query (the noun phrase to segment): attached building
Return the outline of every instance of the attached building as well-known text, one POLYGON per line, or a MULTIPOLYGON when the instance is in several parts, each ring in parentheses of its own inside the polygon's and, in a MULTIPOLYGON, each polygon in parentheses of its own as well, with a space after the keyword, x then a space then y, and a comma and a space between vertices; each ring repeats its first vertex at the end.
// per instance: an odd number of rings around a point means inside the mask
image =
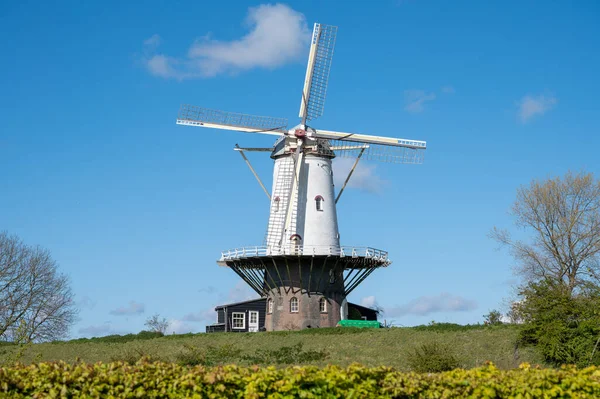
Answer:
MULTIPOLYGON (((217 306, 215 310, 217 313, 217 322, 211 325, 206 326, 206 332, 251 332, 266 331, 265 325, 267 313, 273 312, 273 304, 265 297, 257 299, 217 306)), ((348 319, 377 321, 377 311, 373 309, 352 303, 348 303, 348 319)), ((292 317, 297 313, 298 305, 298 299, 293 297, 287 307, 292 317)), ((329 310, 326 301, 320 304, 320 312, 326 314, 329 310)), ((314 328, 314 326, 307 326, 307 328, 314 328)))

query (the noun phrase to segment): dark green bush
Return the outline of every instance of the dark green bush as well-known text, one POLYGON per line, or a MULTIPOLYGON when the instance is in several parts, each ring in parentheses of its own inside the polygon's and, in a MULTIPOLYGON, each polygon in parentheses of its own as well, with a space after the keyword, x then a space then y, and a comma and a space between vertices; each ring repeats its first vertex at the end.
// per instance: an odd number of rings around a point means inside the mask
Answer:
POLYGON ((575 364, 581 367, 600 364, 600 347, 593 351, 600 334, 600 293, 596 290, 581 291, 574 295, 564 286, 550 282, 538 282, 529 284, 521 290, 521 294, 524 299, 519 306, 519 310, 524 321, 519 337, 519 343, 525 345, 534 345, 547 363, 557 366, 563 364, 575 364))
MULTIPOLYGON (((147 340, 152 339, 159 338, 164 336, 164 334, 157 332, 146 331, 142 331, 136 334, 116 335, 110 335, 101 337, 85 338, 81 338, 68 341, 66 342, 75 343, 95 342, 98 343, 121 343, 133 341, 138 340, 147 340)), ((57 341, 53 343, 66 343, 61 341, 57 341)))
POLYGON ((433 322, 428 325, 421 325, 413 327, 410 327, 412 330, 419 331, 446 332, 455 331, 460 331, 477 330, 484 329, 487 327, 481 324, 465 325, 461 325, 453 323, 439 323, 433 322))
POLYGON ((407 354, 407 360, 409 365, 412 370, 419 373, 440 372, 449 371, 460 367, 460 362, 449 345, 442 344, 434 340, 433 342, 421 344, 407 354))

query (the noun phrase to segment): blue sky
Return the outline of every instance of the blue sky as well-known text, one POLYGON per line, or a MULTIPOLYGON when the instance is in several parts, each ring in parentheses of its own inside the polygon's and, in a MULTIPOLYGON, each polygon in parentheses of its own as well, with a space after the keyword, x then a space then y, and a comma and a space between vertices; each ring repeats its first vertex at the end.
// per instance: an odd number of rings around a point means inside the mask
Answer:
MULTIPOLYGON (((200 331, 215 318, 212 307, 225 301, 245 299, 252 294, 232 271, 214 264, 222 249, 263 243, 269 207, 265 196, 233 147, 271 145, 273 138, 174 125, 180 103, 252 114, 287 117, 296 124, 308 50, 307 41, 314 21, 339 26, 324 116, 312 123, 316 128, 425 140, 428 144, 424 165, 362 164, 356 179, 338 203, 341 243, 387 249, 394 264, 371 275, 351 296, 350 301, 380 304, 398 325, 412 325, 438 321, 475 323, 492 308, 499 308, 511 292, 513 260, 486 236, 493 226, 511 227, 508 211, 520 184, 581 168, 599 175, 600 7, 596 1, 564 2, 524 1, 468 2, 411 0, 367 2, 200 2, 13 2, 0 6, 0 33, 3 55, 0 69, 0 228, 49 249, 71 281, 81 312, 72 337, 140 331, 146 318, 157 312, 172 321, 172 332, 200 331)), ((273 162, 265 155, 250 158, 268 185, 273 162)))

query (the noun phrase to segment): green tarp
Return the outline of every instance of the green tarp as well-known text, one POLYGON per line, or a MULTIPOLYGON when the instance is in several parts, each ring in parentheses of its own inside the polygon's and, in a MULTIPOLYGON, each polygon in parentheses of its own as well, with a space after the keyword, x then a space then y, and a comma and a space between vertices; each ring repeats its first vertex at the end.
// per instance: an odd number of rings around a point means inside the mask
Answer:
POLYGON ((379 322, 378 321, 356 320, 340 320, 342 321, 338 322, 337 326, 346 327, 371 328, 380 328, 381 326, 379 322))

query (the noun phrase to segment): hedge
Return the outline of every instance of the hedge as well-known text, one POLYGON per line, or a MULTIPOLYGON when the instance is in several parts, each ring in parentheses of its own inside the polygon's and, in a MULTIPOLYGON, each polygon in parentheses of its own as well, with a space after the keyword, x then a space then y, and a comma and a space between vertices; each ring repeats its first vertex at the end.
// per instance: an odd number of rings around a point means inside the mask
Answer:
POLYGON ((403 373, 387 367, 368 368, 358 365, 342 368, 336 366, 318 367, 291 367, 282 369, 270 368, 228 366, 209 368, 200 366, 186 367, 171 363, 141 361, 132 366, 122 363, 70 364, 63 362, 22 365, 0 368, 0 397, 18 398, 25 397, 49 397, 176 398, 182 397, 199 398, 273 398, 295 397, 310 398, 365 398, 384 397, 407 398, 415 397, 434 398, 474 397, 481 398, 562 398, 566 397, 589 398, 600 398, 600 369, 593 367, 582 369, 567 367, 556 369, 533 368, 526 364, 521 365, 519 369, 505 371, 499 370, 492 364, 469 370, 458 369, 448 372, 436 374, 403 373))

